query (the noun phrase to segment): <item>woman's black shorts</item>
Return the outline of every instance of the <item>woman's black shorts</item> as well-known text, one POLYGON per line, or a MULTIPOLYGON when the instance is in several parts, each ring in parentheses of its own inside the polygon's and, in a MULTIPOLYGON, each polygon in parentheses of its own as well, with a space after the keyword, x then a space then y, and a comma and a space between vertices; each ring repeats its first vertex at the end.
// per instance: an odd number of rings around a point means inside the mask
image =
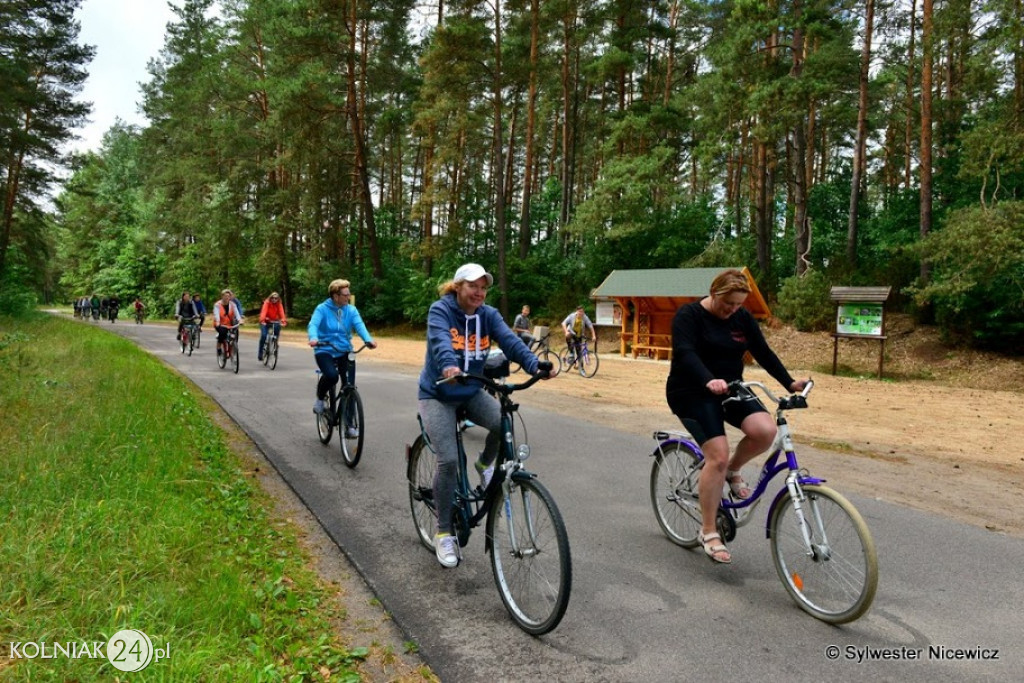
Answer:
POLYGON ((712 438, 725 435, 725 422, 739 429, 745 417, 758 412, 767 412, 760 402, 750 400, 723 402, 726 397, 708 394, 704 396, 685 393, 669 393, 667 398, 670 409, 682 422, 687 431, 692 435, 697 443, 701 445, 712 438))

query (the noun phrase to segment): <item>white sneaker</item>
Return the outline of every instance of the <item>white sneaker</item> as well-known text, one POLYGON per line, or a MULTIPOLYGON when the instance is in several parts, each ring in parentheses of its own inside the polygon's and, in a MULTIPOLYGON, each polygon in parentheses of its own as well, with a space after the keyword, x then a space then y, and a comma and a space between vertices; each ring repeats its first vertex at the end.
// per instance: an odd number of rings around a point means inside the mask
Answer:
POLYGON ((449 534, 436 534, 434 540, 435 549, 437 559, 441 565, 447 568, 452 568, 457 566, 459 562, 458 543, 457 538, 449 534))
POLYGON ((314 404, 313 408, 313 412, 320 415, 324 413, 325 409, 324 401, 321 399, 317 399, 314 404))
POLYGON ((483 469, 480 468, 479 460, 475 465, 480 477, 480 488, 485 491, 493 477, 494 471, 494 464, 483 469))
POLYGON ((347 427, 346 430, 346 437, 352 439, 359 438, 359 429, 352 427, 347 427))

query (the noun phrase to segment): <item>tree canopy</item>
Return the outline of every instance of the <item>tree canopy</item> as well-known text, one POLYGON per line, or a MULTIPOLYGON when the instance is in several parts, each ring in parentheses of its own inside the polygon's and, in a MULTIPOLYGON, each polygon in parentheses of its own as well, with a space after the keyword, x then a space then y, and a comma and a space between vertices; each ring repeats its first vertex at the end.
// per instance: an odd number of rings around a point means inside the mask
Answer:
POLYGON ((143 293, 165 307, 186 287, 210 294, 228 285, 251 303, 278 289, 295 315, 308 314, 334 276, 352 279, 364 316, 375 321, 421 320, 437 286, 463 261, 479 261, 496 274, 494 303, 508 312, 529 303, 537 316, 559 317, 616 268, 749 265, 764 291, 800 298, 790 278, 815 272, 820 283, 892 285, 905 306, 935 306, 936 319, 975 343, 994 344, 993 314, 1019 350, 1024 318, 1018 261, 999 259, 1000 272, 968 279, 947 250, 955 242, 967 264, 1001 239, 1012 245, 1013 218, 1024 187, 1024 27, 1020 1, 939 2, 813 0, 694 2, 679 0, 504 0, 421 3, 399 0, 228 0, 184 0, 143 90, 146 128, 114 127, 99 152, 86 158, 63 190, 51 223, 62 250, 45 277, 68 297, 100 286, 127 297, 143 293), (970 280, 969 301, 999 303, 998 312, 964 304, 961 288, 970 280))

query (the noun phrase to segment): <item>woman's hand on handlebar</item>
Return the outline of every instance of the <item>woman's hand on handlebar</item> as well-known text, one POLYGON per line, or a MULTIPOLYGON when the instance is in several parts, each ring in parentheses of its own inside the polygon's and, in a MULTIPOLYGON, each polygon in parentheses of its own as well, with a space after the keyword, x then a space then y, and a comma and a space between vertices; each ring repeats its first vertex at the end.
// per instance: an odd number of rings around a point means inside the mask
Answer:
POLYGON ((706 384, 706 387, 712 394, 721 395, 729 393, 729 385, 725 380, 719 379, 713 379, 706 384))
POLYGON ((796 380, 787 388, 793 393, 798 393, 802 391, 807 385, 811 381, 808 377, 807 379, 796 380))

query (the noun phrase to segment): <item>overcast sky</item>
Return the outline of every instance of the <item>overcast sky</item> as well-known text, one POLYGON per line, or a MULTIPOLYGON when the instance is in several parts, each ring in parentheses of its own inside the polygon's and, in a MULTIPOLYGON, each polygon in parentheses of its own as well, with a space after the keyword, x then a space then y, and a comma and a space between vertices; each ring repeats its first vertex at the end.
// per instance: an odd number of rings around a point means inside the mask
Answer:
POLYGON ((79 42, 96 47, 96 55, 87 68, 89 76, 80 99, 92 102, 93 108, 89 122, 77 132, 83 138, 71 146, 79 151, 98 150, 103 135, 119 118, 127 123, 143 126, 148 122, 138 111, 142 97, 139 84, 150 80, 146 68, 149 59, 157 57, 163 45, 166 25, 175 18, 166 0, 84 0, 77 16, 81 24, 79 42))

